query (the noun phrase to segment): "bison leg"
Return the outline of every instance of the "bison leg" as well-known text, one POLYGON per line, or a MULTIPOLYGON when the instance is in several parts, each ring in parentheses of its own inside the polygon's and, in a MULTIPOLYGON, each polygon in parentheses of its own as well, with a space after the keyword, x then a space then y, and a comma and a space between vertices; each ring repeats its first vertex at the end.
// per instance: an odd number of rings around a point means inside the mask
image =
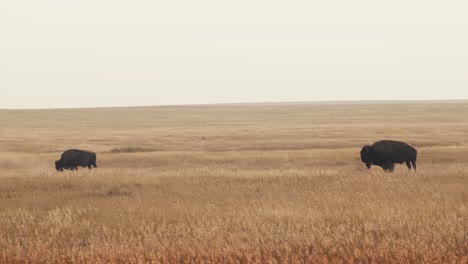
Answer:
POLYGON ((394 171, 394 164, 392 162, 388 161, 381 167, 385 170, 383 171, 387 171, 392 172, 394 171))
POLYGON ((411 165, 410 161, 406 161, 406 164, 409 170, 411 170, 411 165))
POLYGON ((416 161, 414 160, 412 161, 411 162, 414 170, 416 173, 416 161))

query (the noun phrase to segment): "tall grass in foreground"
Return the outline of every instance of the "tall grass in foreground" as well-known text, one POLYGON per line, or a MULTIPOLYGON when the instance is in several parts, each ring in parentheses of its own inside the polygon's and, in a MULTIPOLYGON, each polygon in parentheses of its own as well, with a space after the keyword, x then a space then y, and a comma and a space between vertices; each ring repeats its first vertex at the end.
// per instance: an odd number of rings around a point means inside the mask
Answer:
MULTIPOLYGON (((468 149, 427 148, 419 151, 426 161, 421 163, 418 173, 408 173, 405 166, 398 166, 395 174, 385 173, 378 168, 367 171, 355 156, 359 149, 298 151, 252 151, 217 153, 190 152, 111 154, 101 155, 100 169, 61 173, 53 172, 48 163, 52 155, 45 153, 21 170, 13 166, 2 169, 0 191, 0 263, 78 262, 173 263, 309 263, 345 262, 462 263, 467 261, 466 223, 467 219, 467 161, 457 158, 468 149), (438 153, 451 153, 442 164, 437 159, 438 153)), ((28 155, 19 154, 9 162, 13 165, 20 160, 28 160, 28 155)))

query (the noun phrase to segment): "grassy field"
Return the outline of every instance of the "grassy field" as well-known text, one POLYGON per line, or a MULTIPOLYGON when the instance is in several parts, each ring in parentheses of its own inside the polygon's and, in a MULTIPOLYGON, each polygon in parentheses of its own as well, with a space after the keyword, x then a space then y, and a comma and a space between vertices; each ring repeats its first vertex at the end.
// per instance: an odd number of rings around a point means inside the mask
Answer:
POLYGON ((51 110, 0 110, 0 263, 319 263, 467 263, 468 256, 468 102, 451 102, 313 103, 119 108, 51 110), (368 171, 359 159, 360 147, 381 139, 403 140, 418 148, 418 173, 408 172, 406 165, 397 165, 394 173, 386 173, 376 166, 368 171), (68 148, 88 149, 98 152, 98 169, 57 173, 53 162, 68 148))

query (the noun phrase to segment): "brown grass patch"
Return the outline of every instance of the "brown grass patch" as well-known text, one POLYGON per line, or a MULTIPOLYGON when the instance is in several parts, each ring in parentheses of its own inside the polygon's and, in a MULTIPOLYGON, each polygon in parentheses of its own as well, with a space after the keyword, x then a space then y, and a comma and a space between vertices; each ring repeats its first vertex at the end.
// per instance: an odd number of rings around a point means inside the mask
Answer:
POLYGON ((386 263, 467 263, 468 177, 468 104, 434 104, 309 105, 189 107, 45 111, 8 111, 0 116, 1 132, 0 177, 0 263, 145 263, 386 263), (408 172, 404 165, 397 166, 395 173, 385 173, 379 168, 365 169, 359 158, 360 146, 382 138, 403 139, 419 148, 418 173, 408 172), (98 168, 59 173, 54 170, 53 162, 61 153, 48 151, 72 147, 98 151, 98 168), (155 152, 133 151, 133 148, 156 149, 155 144, 165 150, 155 152), (132 146, 129 151, 108 152, 116 146, 132 146), (61 122, 84 116, 88 119, 82 123, 61 122))

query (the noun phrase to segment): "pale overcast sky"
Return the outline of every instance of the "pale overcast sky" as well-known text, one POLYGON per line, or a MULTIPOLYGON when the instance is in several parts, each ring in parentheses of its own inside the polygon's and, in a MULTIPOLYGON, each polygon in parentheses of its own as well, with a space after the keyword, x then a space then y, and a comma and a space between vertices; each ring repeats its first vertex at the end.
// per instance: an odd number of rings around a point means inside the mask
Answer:
POLYGON ((0 108, 44 108, 246 102, 402 99, 468 99, 468 0, 394 0, 390 1, 360 0, 295 1, 259 0, 222 1, 218 0, 85 0, 75 1, 53 0, 13 0, 0 2, 0 108))

